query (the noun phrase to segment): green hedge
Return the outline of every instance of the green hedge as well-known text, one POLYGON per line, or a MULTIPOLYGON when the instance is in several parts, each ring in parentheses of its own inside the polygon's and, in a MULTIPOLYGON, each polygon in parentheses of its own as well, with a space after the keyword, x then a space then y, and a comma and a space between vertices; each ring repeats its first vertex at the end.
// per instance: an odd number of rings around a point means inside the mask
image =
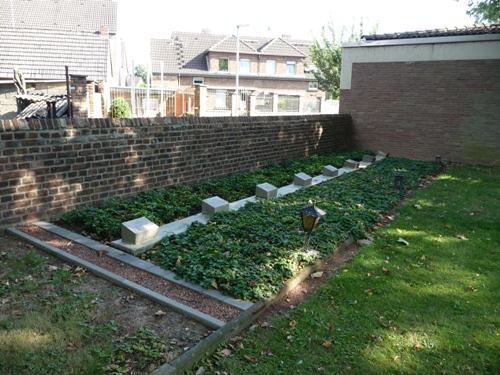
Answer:
POLYGON ((280 199, 249 204, 239 211, 218 214, 206 225, 194 224, 183 234, 167 238, 155 248, 146 253, 146 257, 163 267, 173 271, 178 275, 206 287, 213 287, 239 298, 254 300, 266 298, 279 291, 285 281, 293 276, 301 267, 333 252, 340 242, 352 235, 356 238, 363 238, 366 230, 371 227, 380 219, 380 215, 395 206, 401 198, 401 192, 394 190, 394 174, 398 171, 405 174, 405 189, 415 188, 421 179, 429 174, 437 172, 437 166, 433 163, 394 158, 388 158, 365 169, 295 193, 280 199), (304 252, 303 245, 304 235, 300 228, 299 212, 311 199, 327 213, 324 221, 312 236, 311 246, 320 253, 304 252))
POLYGON ((122 222, 144 216, 159 225, 164 224, 200 211, 202 200, 208 197, 217 195, 229 201, 233 201, 253 195, 255 191, 255 185, 264 182, 268 182, 280 187, 291 182, 294 174, 301 171, 312 175, 320 174, 324 165, 330 164, 340 167, 346 159, 353 158, 360 159, 364 153, 351 151, 319 156, 313 156, 308 158, 280 164, 267 166, 254 171, 242 172, 193 186, 178 186, 156 189, 141 193, 132 198, 116 198, 106 201, 99 207, 86 207, 73 210, 63 215, 58 223, 90 236, 98 240, 108 241, 120 238, 120 227, 122 222))

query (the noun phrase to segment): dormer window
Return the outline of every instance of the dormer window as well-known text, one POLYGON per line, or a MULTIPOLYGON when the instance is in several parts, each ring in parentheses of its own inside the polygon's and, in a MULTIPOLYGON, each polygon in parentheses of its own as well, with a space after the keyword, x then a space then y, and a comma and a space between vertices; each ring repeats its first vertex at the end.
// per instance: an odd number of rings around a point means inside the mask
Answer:
POLYGON ((294 61, 287 61, 286 65, 287 67, 287 74, 290 75, 295 75, 296 73, 296 62, 294 61))
POLYGON ((229 70, 229 60, 226 58, 219 58, 219 72, 228 72, 229 70))

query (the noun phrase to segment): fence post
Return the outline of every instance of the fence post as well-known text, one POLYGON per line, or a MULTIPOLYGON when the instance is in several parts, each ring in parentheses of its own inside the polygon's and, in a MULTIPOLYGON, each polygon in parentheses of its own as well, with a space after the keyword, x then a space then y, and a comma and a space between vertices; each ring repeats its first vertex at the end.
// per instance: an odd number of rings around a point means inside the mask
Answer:
POLYGON ((195 88, 195 115, 199 117, 203 117, 206 115, 207 107, 207 97, 208 95, 207 86, 203 85, 196 85, 195 88))
POLYGON ((274 113, 278 113, 278 103, 279 97, 277 93, 273 93, 273 107, 272 112, 274 113))
POLYGON ((252 92, 249 96, 249 116, 255 116, 256 114, 256 102, 257 96, 255 92, 252 92))

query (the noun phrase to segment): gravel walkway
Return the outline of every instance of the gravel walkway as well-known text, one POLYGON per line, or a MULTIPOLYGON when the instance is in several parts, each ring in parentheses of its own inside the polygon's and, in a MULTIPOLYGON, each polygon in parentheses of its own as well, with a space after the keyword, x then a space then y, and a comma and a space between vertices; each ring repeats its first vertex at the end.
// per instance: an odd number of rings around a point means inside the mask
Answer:
POLYGON ((33 225, 29 225, 18 228, 22 231, 35 237, 49 244, 97 265, 118 275, 195 309, 226 322, 234 318, 239 315, 241 311, 236 308, 213 299, 169 281, 147 272, 138 269, 115 260, 104 255, 100 256, 94 251, 82 245, 73 242, 51 233, 33 225))

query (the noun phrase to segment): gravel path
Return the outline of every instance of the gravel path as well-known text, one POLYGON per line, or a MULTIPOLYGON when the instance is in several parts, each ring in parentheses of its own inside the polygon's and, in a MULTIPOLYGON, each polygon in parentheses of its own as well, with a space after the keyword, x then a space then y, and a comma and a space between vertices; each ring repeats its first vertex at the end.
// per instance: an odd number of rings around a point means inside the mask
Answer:
POLYGON ((239 315, 240 311, 236 308, 213 299, 147 272, 138 269, 115 260, 104 255, 100 256, 94 251, 82 245, 73 242, 51 233, 33 225, 19 227, 19 229, 24 232, 40 239, 50 245, 66 251, 71 254, 93 263, 118 275, 186 305, 226 322, 239 315))

